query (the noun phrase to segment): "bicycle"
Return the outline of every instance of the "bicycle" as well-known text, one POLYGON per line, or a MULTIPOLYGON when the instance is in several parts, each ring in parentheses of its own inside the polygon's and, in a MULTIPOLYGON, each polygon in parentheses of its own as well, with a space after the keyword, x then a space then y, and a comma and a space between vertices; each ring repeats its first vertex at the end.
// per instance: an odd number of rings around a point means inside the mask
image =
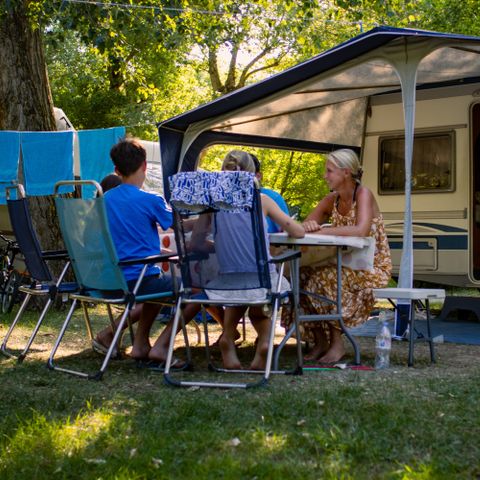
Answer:
POLYGON ((18 296, 18 290, 21 283, 21 274, 15 269, 14 264, 15 258, 20 251, 19 247, 16 241, 11 240, 0 233, 0 239, 4 241, 5 245, 0 250, 0 305, 2 313, 10 313, 18 296))

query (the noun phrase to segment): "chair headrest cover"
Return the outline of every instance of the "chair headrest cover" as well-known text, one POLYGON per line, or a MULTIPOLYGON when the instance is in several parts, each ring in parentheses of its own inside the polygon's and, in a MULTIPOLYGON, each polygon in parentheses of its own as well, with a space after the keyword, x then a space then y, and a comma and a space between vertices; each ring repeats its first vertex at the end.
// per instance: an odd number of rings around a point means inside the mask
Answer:
POLYGON ((171 196, 170 202, 173 208, 182 213, 198 213, 208 210, 246 211, 252 208, 255 188, 255 176, 252 172, 238 171, 206 172, 199 171, 181 172, 169 177, 171 196))

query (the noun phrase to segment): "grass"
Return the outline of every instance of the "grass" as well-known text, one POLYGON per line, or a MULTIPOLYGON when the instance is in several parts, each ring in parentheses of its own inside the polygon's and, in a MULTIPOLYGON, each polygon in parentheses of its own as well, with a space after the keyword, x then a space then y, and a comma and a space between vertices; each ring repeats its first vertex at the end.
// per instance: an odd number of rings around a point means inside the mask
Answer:
MULTIPOLYGON (((478 347, 447 344, 437 345, 438 363, 430 367, 427 347, 417 345, 415 368, 406 367, 407 343, 395 343, 392 353, 392 368, 383 372, 350 370, 309 372, 301 376, 274 376, 266 388, 247 390, 178 389, 164 386, 161 375, 135 368, 130 360, 113 361, 101 383, 46 370, 45 362, 64 312, 53 312, 42 329, 31 353, 21 366, 8 359, 0 359, 0 479, 154 479, 158 478, 219 479, 270 479, 274 478, 329 479, 453 479, 478 478, 480 474, 479 417, 480 375, 478 347)), ((100 358, 89 351, 82 334, 82 323, 79 311, 74 320, 76 326, 58 360, 75 366, 95 368, 100 358)), ((362 362, 367 365, 373 365, 373 339, 361 338, 362 362)), ((22 344, 36 316, 31 312, 12 342, 15 347, 22 344)), ((244 359, 252 355, 252 341, 251 337, 239 350, 244 359)), ((0 332, 3 338, 12 316, 2 317, 0 332)), ((287 363, 293 360, 293 346, 284 352, 287 363)), ((196 346, 193 357, 201 363, 202 350, 196 346)), ((99 321, 103 311, 97 311, 95 321, 99 321)))

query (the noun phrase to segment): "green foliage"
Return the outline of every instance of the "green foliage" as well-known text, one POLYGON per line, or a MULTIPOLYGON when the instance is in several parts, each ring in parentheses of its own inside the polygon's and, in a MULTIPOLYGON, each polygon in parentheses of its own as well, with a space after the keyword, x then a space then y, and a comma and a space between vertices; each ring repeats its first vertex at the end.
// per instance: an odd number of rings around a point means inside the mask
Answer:
MULTIPOLYGON (((53 97, 56 105, 62 107, 77 128, 95 128, 116 125, 152 125, 159 120, 158 113, 165 109, 168 114, 178 114, 184 106, 189 108, 197 103, 185 102, 176 109, 171 108, 175 103, 166 95, 182 66, 186 50, 176 31, 175 13, 163 11, 163 2, 157 2, 158 8, 124 8, 91 4, 65 3, 60 11, 49 11, 54 19, 46 30, 45 35, 53 97), (162 103, 168 106, 162 109, 162 103)), ((154 128, 143 130, 143 136, 154 136, 154 128)), ((152 2, 136 2, 135 7, 149 6, 152 2)))
POLYGON ((199 49, 208 68, 212 88, 216 95, 232 91, 286 66, 285 59, 305 41, 303 32, 311 22, 316 3, 310 0, 274 2, 261 0, 255 2, 239 3, 235 0, 223 1, 208 1, 184 2, 184 6, 192 9, 182 15, 182 29, 199 49), (213 13, 209 15, 205 14, 205 10, 213 13))
POLYGON ((461 3, 453 0, 437 0, 433 1, 424 1, 423 14, 419 23, 423 28, 437 31, 462 34, 480 36, 480 5, 478 1, 474 0, 463 0, 461 3))

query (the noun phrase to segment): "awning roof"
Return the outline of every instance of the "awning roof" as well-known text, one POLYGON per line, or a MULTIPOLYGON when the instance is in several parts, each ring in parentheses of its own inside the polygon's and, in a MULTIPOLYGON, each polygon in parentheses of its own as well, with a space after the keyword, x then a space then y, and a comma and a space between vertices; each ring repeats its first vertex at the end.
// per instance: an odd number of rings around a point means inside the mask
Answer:
POLYGON ((361 145, 365 99, 372 95, 400 89, 400 81, 389 59, 405 52, 407 62, 409 53, 415 50, 427 49, 432 52, 422 60, 417 73, 417 86, 433 83, 455 81, 480 75, 479 60, 480 38, 415 30, 379 27, 346 42, 311 59, 262 81, 231 93, 211 102, 162 123, 161 128, 197 135, 206 130, 214 130, 228 133, 279 137, 333 144, 361 145))

